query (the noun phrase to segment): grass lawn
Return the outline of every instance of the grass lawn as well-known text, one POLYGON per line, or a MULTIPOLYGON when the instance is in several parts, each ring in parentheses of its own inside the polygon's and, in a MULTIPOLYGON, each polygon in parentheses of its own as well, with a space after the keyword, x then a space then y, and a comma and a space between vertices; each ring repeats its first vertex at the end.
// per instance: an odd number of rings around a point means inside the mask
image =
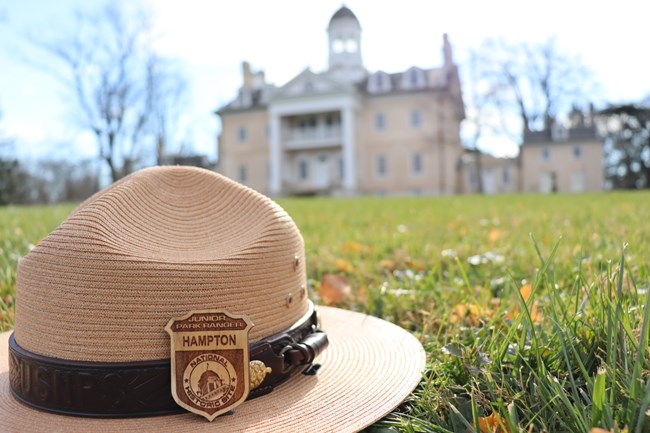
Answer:
MULTIPOLYGON (((420 386, 398 410, 368 430, 375 432, 401 431, 414 432, 588 432, 595 426, 607 431, 650 432, 650 307, 650 215, 650 192, 583 195, 412 198, 286 199, 279 201, 299 225, 305 239, 309 277, 315 299, 379 316, 409 329, 419 337, 428 353, 428 367, 420 386)), ((11 329, 16 260, 64 219, 74 206, 0 208, 0 298, 0 329, 11 329)))

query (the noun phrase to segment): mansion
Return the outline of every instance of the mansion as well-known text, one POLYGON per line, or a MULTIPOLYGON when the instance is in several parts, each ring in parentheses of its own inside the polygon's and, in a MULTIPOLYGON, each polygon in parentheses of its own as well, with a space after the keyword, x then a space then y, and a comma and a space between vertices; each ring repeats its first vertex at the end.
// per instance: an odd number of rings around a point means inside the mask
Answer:
POLYGON ((464 193, 555 192, 603 191, 604 187, 603 142, 598 137, 594 123, 583 117, 573 121, 569 128, 527 133, 517 158, 499 158, 467 151, 461 144, 460 127, 465 115, 458 69, 453 60, 452 49, 447 34, 442 37, 442 66, 429 69, 413 67, 401 72, 367 71, 362 62, 360 22, 352 11, 343 5, 331 18, 327 30, 329 41, 329 69, 319 73, 306 69, 281 87, 266 82, 263 71, 253 71, 247 62, 242 63, 243 82, 235 99, 215 112, 221 118, 217 171, 266 195, 421 195, 458 194, 464 193))
POLYGON ((458 69, 452 59, 452 49, 446 34, 442 40, 443 64, 439 68, 427 69, 412 67, 400 73, 370 72, 364 68, 361 49, 361 25, 350 8, 343 6, 332 16, 327 29, 329 40, 329 68, 320 74, 306 69, 280 88, 266 82, 262 71, 253 72, 247 62, 242 64, 243 84, 235 99, 218 110, 222 126, 219 142, 219 161, 216 170, 267 195, 308 194, 448 194, 460 192, 456 166, 463 151, 460 139, 460 123, 465 118, 458 69))

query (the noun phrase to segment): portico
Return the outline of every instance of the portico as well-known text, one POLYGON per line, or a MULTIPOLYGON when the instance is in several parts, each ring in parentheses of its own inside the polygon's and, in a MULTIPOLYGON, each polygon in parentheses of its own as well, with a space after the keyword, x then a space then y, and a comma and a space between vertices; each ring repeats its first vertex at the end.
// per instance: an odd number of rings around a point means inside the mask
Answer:
POLYGON ((274 195, 287 194, 312 194, 337 192, 351 194, 357 191, 356 154, 354 135, 358 105, 354 92, 325 95, 321 93, 316 97, 295 97, 283 98, 281 93, 269 103, 270 193, 274 195))

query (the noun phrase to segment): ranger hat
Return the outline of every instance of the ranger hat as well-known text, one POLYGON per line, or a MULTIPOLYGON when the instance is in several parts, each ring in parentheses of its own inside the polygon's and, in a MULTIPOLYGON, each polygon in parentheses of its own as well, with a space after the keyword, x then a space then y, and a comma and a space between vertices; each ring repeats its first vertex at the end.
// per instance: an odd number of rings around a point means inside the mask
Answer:
POLYGON ((269 198, 213 172, 190 167, 158 167, 138 171, 92 196, 20 261, 17 273, 15 331, 0 334, 0 431, 85 432, 131 431, 144 432, 278 432, 357 431, 375 422, 397 407, 419 383, 425 359, 421 344, 410 333, 381 319, 336 308, 313 306, 307 292, 303 238, 289 215, 269 198))

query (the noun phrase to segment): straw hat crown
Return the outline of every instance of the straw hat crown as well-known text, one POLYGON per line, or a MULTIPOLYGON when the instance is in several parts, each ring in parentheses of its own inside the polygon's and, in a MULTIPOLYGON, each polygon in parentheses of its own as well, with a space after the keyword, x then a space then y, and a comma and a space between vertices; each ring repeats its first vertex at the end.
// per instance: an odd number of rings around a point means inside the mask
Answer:
POLYGON ((186 167, 157 167, 140 171, 123 179, 90 198, 21 261, 18 268, 15 334, 17 343, 27 350, 45 356, 70 360, 105 362, 127 362, 169 358, 169 338, 163 329, 169 319, 197 309, 224 308, 238 314, 247 314, 255 325, 250 334, 253 342, 287 329, 308 311, 303 240, 296 226, 283 209, 266 197, 211 171, 186 167))

